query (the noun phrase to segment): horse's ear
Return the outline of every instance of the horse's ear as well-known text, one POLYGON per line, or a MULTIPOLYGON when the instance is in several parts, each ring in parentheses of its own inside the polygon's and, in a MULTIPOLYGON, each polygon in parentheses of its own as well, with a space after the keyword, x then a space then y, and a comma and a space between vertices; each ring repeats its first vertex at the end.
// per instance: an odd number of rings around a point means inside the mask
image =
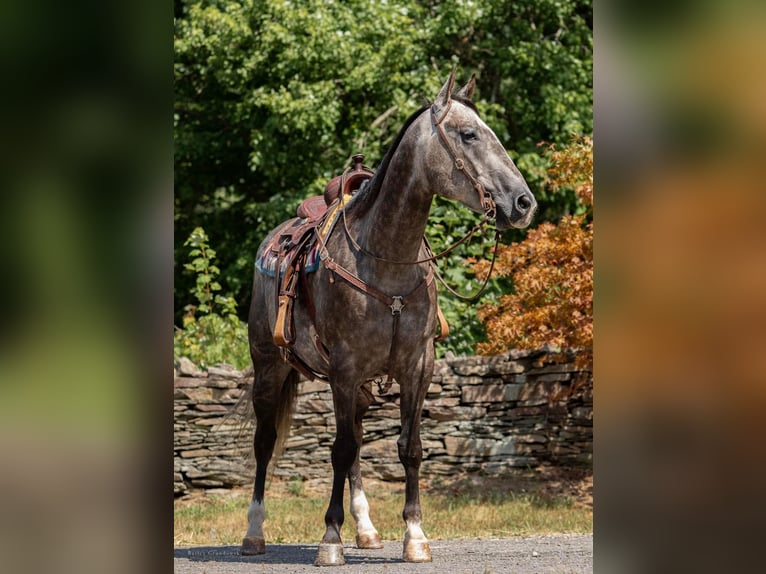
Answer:
POLYGON ((472 101, 475 85, 476 76, 473 73, 468 83, 459 90, 456 95, 457 97, 461 97, 466 99, 472 101))
POLYGON ((434 106, 441 108, 447 105, 451 99, 451 96, 454 85, 456 71, 457 65, 455 64, 447 81, 441 89, 434 102, 434 106))

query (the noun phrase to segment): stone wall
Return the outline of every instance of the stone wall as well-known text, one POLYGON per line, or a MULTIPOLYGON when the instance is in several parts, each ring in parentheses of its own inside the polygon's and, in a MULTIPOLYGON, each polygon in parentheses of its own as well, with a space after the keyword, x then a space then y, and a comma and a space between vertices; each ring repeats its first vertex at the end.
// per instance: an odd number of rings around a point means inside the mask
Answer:
MULTIPOLYGON (((542 463, 566 465, 589 465, 592 461, 592 376, 574 370, 570 353, 567 363, 555 362, 548 351, 513 351, 500 356, 444 359, 437 362, 424 407, 421 437, 424 453, 421 476, 430 476, 479 471, 496 475, 511 467, 535 466, 542 463)), ((187 360, 176 364, 174 414, 174 481, 176 495, 191 489, 251 484, 253 475, 251 450, 252 424, 234 412, 247 404, 248 374, 221 366, 200 373, 187 360)), ((301 380, 292 429, 284 454, 274 469, 275 476, 313 478, 330 476, 330 451, 335 431, 331 392, 327 383, 301 380)), ((389 480, 403 479, 403 471, 398 459, 396 443, 400 430, 397 383, 387 389, 372 385, 376 401, 365 416, 362 467, 364 475, 389 480)))

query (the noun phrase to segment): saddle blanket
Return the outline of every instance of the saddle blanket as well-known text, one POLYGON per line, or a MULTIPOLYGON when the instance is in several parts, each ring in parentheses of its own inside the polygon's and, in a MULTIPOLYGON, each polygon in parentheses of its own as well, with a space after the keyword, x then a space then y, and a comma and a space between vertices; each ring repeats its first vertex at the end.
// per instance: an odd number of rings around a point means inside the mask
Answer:
MULTIPOLYGON (((273 251, 269 248, 256 261, 256 267, 258 271, 272 277, 276 276, 276 270, 278 258, 278 254, 273 251)), ((320 260, 318 253, 318 245, 314 244, 306 257, 304 269, 306 273, 317 271, 320 260)), ((283 258, 280 270, 280 278, 283 276, 287 268, 288 262, 292 260, 292 252, 289 250, 283 258)), ((291 248, 294 250, 298 246, 291 248)))
MULTIPOLYGON (((256 259, 255 266, 258 271, 272 277, 276 275, 280 248, 279 243, 285 235, 290 235, 296 230, 307 223, 307 218, 299 218, 282 224, 280 231, 276 233, 271 243, 261 256, 256 259)), ((344 196, 343 201, 336 201, 328 208, 324 217, 314 224, 308 232, 317 233, 324 240, 330 235, 339 216, 342 212, 342 208, 350 200, 350 196, 344 196)), ((308 273, 316 271, 320 263, 319 246, 317 242, 311 242, 312 246, 306 255, 304 271, 308 273)), ((298 245, 294 246, 284 252, 281 267, 279 271, 280 279, 284 274, 288 265, 292 260, 298 245)))

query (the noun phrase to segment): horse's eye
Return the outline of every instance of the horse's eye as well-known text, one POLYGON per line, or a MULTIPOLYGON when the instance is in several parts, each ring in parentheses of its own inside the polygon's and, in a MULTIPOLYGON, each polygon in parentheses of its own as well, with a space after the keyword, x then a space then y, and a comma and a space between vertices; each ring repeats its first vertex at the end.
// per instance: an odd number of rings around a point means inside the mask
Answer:
POLYGON ((478 140, 478 135, 474 130, 470 129, 471 130, 465 130, 460 132, 461 140, 465 143, 467 143, 478 140))

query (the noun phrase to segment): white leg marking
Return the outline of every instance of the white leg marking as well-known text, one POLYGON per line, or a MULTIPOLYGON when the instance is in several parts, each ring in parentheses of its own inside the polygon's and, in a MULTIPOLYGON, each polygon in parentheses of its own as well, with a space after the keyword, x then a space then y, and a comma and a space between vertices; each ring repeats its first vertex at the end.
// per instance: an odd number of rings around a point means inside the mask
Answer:
POLYGON ((429 543, 422 530, 419 521, 407 521, 404 542, 403 559, 408 562, 431 562, 432 560, 430 547, 429 543))
POLYGON ((350 511, 356 522, 356 527, 357 535, 362 534, 371 534, 376 532, 369 516, 369 504, 362 489, 355 490, 351 494, 350 507, 350 511))
POLYGON ((426 537, 421 527, 421 523, 414 521, 407 521, 406 526, 405 541, 413 540, 422 541, 427 541, 426 537))
POLYGON ((262 527, 266 516, 265 511, 265 506, 263 502, 258 503, 254 499, 250 505, 248 511, 248 530, 246 536, 249 537, 258 537, 263 538, 263 531, 262 527))

